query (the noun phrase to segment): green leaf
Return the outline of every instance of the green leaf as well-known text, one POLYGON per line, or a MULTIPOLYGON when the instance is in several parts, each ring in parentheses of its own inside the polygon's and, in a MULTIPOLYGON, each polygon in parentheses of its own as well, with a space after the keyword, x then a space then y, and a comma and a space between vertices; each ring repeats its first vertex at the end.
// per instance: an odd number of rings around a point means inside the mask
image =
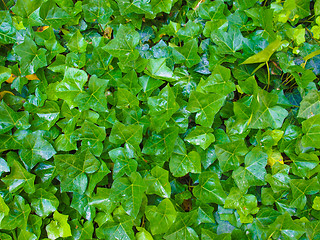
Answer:
POLYGON ((147 206, 146 211, 146 216, 148 220, 151 224, 150 227, 152 234, 159 234, 166 233, 175 221, 177 216, 177 213, 172 202, 168 199, 163 199, 158 206, 147 206))
POLYGON ((149 194, 156 194, 161 197, 166 198, 170 198, 171 194, 171 187, 169 181, 169 172, 166 170, 158 166, 155 166, 151 171, 151 175, 148 175, 145 179, 146 182, 148 187, 146 193, 149 194))
POLYGON ((299 239, 305 232, 303 228, 299 225, 294 222, 288 212, 287 212, 282 215, 278 216, 275 222, 270 225, 270 228, 268 236, 272 235, 273 238, 277 238, 282 237, 280 238, 288 240, 291 239, 299 239))
POLYGON ((60 237, 64 238, 67 237, 72 236, 71 233, 71 229, 69 224, 68 223, 68 217, 70 216, 61 214, 57 211, 55 211, 53 215, 53 219, 46 227, 46 229, 48 236, 49 239, 56 239, 60 237))
POLYGON ((261 186, 265 184, 265 183, 264 179, 267 173, 265 169, 265 167, 267 164, 268 155, 257 148, 255 148, 249 152, 245 157, 244 164, 245 162, 245 167, 241 167, 232 172, 232 176, 234 179, 239 189, 244 192, 250 187, 253 186, 261 186))
POLYGON ((86 52, 87 44, 88 44, 86 40, 83 37, 79 30, 77 30, 71 37, 67 45, 68 49, 72 52, 78 53, 82 53, 86 52))
POLYGON ((187 107, 187 110, 193 113, 196 113, 196 123, 201 125, 205 127, 210 127, 213 123, 215 114, 218 112, 223 105, 225 101, 225 97, 224 95, 216 94, 207 94, 195 91, 191 92, 187 107))
POLYGON ((30 127, 29 120, 29 113, 26 111, 20 112, 16 112, 9 107, 4 101, 1 101, 0 106, 0 113, 1 117, 0 118, 0 133, 5 133, 12 129, 14 126, 18 129, 27 129, 30 127))
POLYGON ((107 111, 107 99, 105 95, 105 91, 108 85, 108 81, 103 79, 98 79, 95 75, 90 78, 89 83, 89 91, 87 92, 82 92, 78 95, 77 96, 74 101, 78 104, 80 110, 82 111, 91 109, 98 112, 103 112, 107 111))
POLYGON ((42 2, 41 1, 33 0, 27 1, 21 0, 17 0, 17 1, 13 8, 12 9, 13 12, 19 16, 24 18, 28 18, 36 9, 40 7, 42 2))
POLYGON ((150 155, 161 156, 167 159, 170 157, 175 145, 176 140, 178 136, 178 129, 175 127, 171 127, 173 128, 168 128, 162 131, 157 134, 156 133, 152 134, 152 136, 148 138, 144 144, 142 151, 142 153, 150 155))
POLYGON ((221 185, 220 181, 217 174, 212 172, 202 172, 199 177, 199 185, 196 186, 193 191, 194 196, 201 201, 205 203, 214 203, 218 204, 223 205, 227 196, 221 185))
POLYGON ((185 175, 190 172, 193 173, 200 173, 201 171, 201 158, 198 152, 194 151, 187 153, 186 146, 185 148, 185 143, 179 138, 178 138, 174 147, 171 158, 170 159, 169 166, 170 170, 175 177, 181 177, 185 175))
POLYGON ((90 151, 91 150, 85 150, 87 151, 80 152, 76 155, 70 154, 65 154, 55 155, 54 158, 55 165, 57 166, 57 171, 61 178, 61 192, 77 192, 81 194, 84 193, 87 188, 88 183, 88 179, 87 174, 91 174, 97 171, 100 167, 100 163, 90 151))
POLYGON ((56 154, 56 152, 52 145, 39 134, 36 132, 32 132, 34 133, 27 134, 23 140, 23 146, 21 150, 19 151, 19 155, 24 164, 29 168, 27 169, 32 169, 37 163, 42 162, 46 160, 48 160, 56 154))
POLYGON ((116 179, 113 184, 111 190, 110 198, 117 201, 121 202, 121 204, 126 213, 134 218, 136 217, 139 211, 142 201, 142 196, 146 189, 146 187, 142 178, 139 173, 135 172, 134 172, 128 177, 124 177, 116 179))
POLYGON ((281 127, 285 118, 287 117, 288 113, 285 109, 281 107, 276 105, 278 100, 277 95, 267 92, 261 89, 255 96, 251 106, 252 112, 249 128, 262 129, 270 127, 274 129, 282 128, 281 127))
MULTIPOLYGON (((9 11, 1 11, 0 14, 0 23, 1 21, 0 30, 0 43, 3 44, 11 44, 16 42, 16 28, 14 27, 12 19, 10 14, 9 11)), ((19 2, 21 2, 20 0, 19 2)))
POLYGON ((154 15, 155 15, 161 12, 165 12, 165 13, 169 14, 173 5, 173 3, 176 1, 172 0, 159 0, 161 1, 155 0, 151 0, 151 7, 154 15))
POLYGON ((301 141, 303 146, 306 147, 312 147, 319 148, 320 140, 320 114, 318 114, 302 122, 302 130, 304 134, 301 141))
POLYGON ((225 95, 227 95, 235 90, 235 85, 234 83, 230 81, 231 77, 231 72, 229 69, 219 65, 217 65, 212 71, 212 73, 206 80, 202 79, 197 87, 197 90, 202 92, 211 93, 215 93, 225 95))
POLYGON ((194 240, 199 239, 198 235, 195 230, 191 227, 195 221, 196 217, 197 211, 191 211, 193 212, 186 213, 182 212, 178 212, 176 219, 175 224, 172 225, 166 233, 164 237, 164 239, 169 240, 179 239, 188 240, 194 240))
POLYGON ((81 140, 81 144, 82 150, 89 149, 90 149, 95 156, 100 156, 103 150, 103 146, 102 142, 106 137, 105 127, 100 127, 91 122, 87 121, 85 121, 80 129, 77 129, 74 133, 76 137, 77 140, 81 140))
POLYGON ((175 75, 174 77, 173 72, 166 64, 166 58, 159 58, 157 59, 150 59, 149 58, 148 63, 145 69, 145 73, 151 77, 156 79, 165 80, 171 82, 171 81, 175 81, 175 75))
POLYGON ((189 68, 199 63, 200 62, 200 58, 197 52, 198 52, 198 44, 196 39, 192 39, 184 43, 183 47, 174 47, 172 51, 173 51, 173 57, 176 64, 181 64, 185 63, 188 68, 189 66, 189 68))
POLYGON ((36 214, 41 217, 46 217, 53 212, 56 211, 59 205, 59 200, 51 193, 41 188, 36 190, 37 191, 31 195, 31 205, 36 214))
POLYGON ((3 229, 8 230, 12 230, 18 227, 22 229, 27 227, 27 223, 28 217, 31 211, 29 204, 26 204, 26 202, 24 198, 19 195, 15 195, 13 201, 11 201, 9 205, 8 203, 9 210, 10 208, 9 214, 4 217, 0 223, 0 228, 3 229))
POLYGON ((109 1, 99 0, 95 0, 93 1, 88 1, 88 3, 83 5, 82 8, 83 8, 84 16, 85 20, 89 22, 95 22, 97 19, 98 23, 99 23, 103 25, 108 23, 109 19, 113 12, 113 11, 110 5, 109 1))
POLYGON ((281 39, 278 38, 272 42, 264 49, 258 53, 248 58, 243 62, 240 64, 246 64, 261 63, 268 62, 273 53, 280 47, 283 42, 282 43, 281 39))
POLYGON ((126 151, 124 148, 115 148, 117 149, 113 149, 108 153, 110 157, 114 164, 113 171, 113 179, 116 179, 123 176, 125 174, 128 176, 130 176, 132 172, 136 172, 138 164, 136 160, 131 157, 126 151))
POLYGON ((110 41, 103 49, 105 50, 113 56, 119 58, 120 61, 126 62, 135 60, 138 58, 139 54, 138 50, 134 48, 138 45, 140 38, 138 32, 134 31, 131 27, 124 25, 120 25, 120 26, 117 33, 115 38, 110 41))
POLYGON ((185 141, 189 142, 191 144, 200 146, 203 150, 207 149, 210 145, 212 143, 215 141, 215 136, 212 134, 213 130, 213 129, 205 127, 200 126, 196 126, 185 138, 185 141))
POLYGON ((272 174, 268 174, 265 176, 265 180, 271 185, 273 191, 276 193, 284 190, 288 190, 289 188, 289 183, 290 177, 288 176, 290 168, 289 166, 276 162, 272 167, 272 174))
POLYGON ((319 92, 315 90, 311 90, 303 99, 300 104, 299 112, 298 113, 298 117, 302 118, 307 119, 316 115, 320 114, 320 94, 319 92))
POLYGON ((120 109, 132 108, 136 106, 137 107, 139 107, 139 101, 136 97, 135 95, 134 95, 129 91, 125 89, 119 88, 118 87, 117 95, 117 99, 118 99, 117 103, 117 107, 122 108, 120 109))
POLYGON ((320 210, 320 197, 316 196, 313 201, 313 203, 312 208, 316 210, 320 210))
POLYGON ((120 215, 122 216, 117 216, 113 219, 116 221, 109 221, 105 223, 96 230, 97 237, 100 239, 114 239, 118 238, 119 239, 123 239, 134 240, 135 238, 134 233, 132 229, 133 225, 133 222, 131 217, 124 215, 120 215))
POLYGON ((142 139, 142 126, 137 124, 134 124, 126 126, 120 122, 116 122, 112 128, 109 138, 109 142, 116 144, 122 144, 124 143, 129 144, 137 148, 140 143, 141 143, 142 139))
POLYGON ((239 141, 234 142, 215 145, 215 149, 217 157, 219 161, 219 165, 222 171, 226 172, 230 170, 234 170, 238 169, 238 168, 243 161, 243 157, 248 151, 247 147, 244 142, 244 141, 239 140, 239 141))
POLYGON ((131 13, 142 14, 148 14, 146 13, 152 14, 152 10, 148 0, 136 0, 132 2, 129 0, 117 0, 119 7, 121 15, 126 15, 131 13))
POLYGON ((302 153, 297 156, 292 155, 291 157, 292 163, 291 165, 292 171, 295 175, 302 177, 309 177, 309 175, 313 169, 317 167, 319 163, 319 159, 316 155, 311 153, 310 154, 304 153, 302 153))
POLYGON ((12 166, 10 166, 11 169, 10 174, 3 178, 2 179, 3 182, 8 186, 8 190, 11 192, 16 192, 20 189, 23 188, 27 193, 31 194, 35 192, 34 182, 36 176, 28 172, 25 168, 21 166, 21 164, 15 160, 14 159, 12 166))
POLYGON ((243 194, 240 190, 236 188, 232 188, 230 192, 230 193, 225 201, 224 208, 229 208, 236 209, 240 217, 241 224, 242 223, 250 223, 254 220, 251 214, 255 214, 260 210, 257 206, 257 200, 255 196, 251 194, 243 194))
POLYGON ((301 210, 303 209, 306 204, 307 199, 305 195, 310 195, 319 192, 319 189, 320 185, 317 178, 313 178, 309 180, 299 179, 291 179, 290 182, 290 187, 292 191, 292 198, 293 198, 290 204, 293 207, 295 207, 301 210))
POLYGON ((2 219, 9 214, 9 210, 10 210, 6 203, 4 201, 1 195, 0 198, 0 224, 2 220, 2 219))
POLYGON ((159 132, 160 130, 164 128, 164 125, 172 116, 179 108, 179 104, 175 101, 175 96, 172 90, 169 85, 168 83, 167 86, 162 89, 158 95, 158 96, 153 97, 149 97, 148 100, 149 113, 151 116, 151 122, 153 127, 154 125, 155 130, 159 132))
POLYGON ((225 54, 236 55, 236 52, 242 49, 244 39, 239 29, 234 27, 232 27, 226 32, 222 30, 216 30, 211 33, 211 38, 213 42, 217 45, 218 45, 218 50, 219 54, 225 54))
POLYGON ((86 82, 87 82, 88 78, 87 74, 82 70, 80 70, 73 68, 67 68, 65 72, 63 80, 56 86, 56 96, 66 101, 70 108, 77 106, 78 106, 78 104, 75 100, 78 95, 83 91, 83 87, 86 82))
POLYGON ((38 49, 36 45, 33 40, 27 37, 26 37, 23 43, 22 43, 14 48, 14 52, 21 58, 20 62, 21 70, 21 74, 24 75, 29 75, 34 73, 40 68, 47 66, 47 62, 46 55, 47 50, 43 48, 38 49))

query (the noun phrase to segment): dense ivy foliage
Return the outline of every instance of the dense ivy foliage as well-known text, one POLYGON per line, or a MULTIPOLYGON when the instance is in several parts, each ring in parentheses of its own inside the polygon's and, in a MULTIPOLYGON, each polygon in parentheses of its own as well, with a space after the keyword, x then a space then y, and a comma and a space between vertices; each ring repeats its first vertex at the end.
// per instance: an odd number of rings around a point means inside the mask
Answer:
POLYGON ((320 145, 320 96, 319 85, 320 63, 320 0, 87 0, 13 0, 0 2, 0 85, 0 240, 69 239, 177 240, 210 239, 320 239, 319 155, 320 145))

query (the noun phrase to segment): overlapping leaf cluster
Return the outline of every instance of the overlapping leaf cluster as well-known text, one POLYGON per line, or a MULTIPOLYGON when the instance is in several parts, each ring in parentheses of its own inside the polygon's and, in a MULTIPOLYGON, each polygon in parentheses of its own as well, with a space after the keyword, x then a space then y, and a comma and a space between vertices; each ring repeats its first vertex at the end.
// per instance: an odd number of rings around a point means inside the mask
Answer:
POLYGON ((319 78, 320 70, 320 0, 259 1, 255 0, 83 0, 12 0, 1 2, 0 20, 0 84, 0 239, 162 239, 320 239, 320 198, 319 194, 320 106, 319 78))

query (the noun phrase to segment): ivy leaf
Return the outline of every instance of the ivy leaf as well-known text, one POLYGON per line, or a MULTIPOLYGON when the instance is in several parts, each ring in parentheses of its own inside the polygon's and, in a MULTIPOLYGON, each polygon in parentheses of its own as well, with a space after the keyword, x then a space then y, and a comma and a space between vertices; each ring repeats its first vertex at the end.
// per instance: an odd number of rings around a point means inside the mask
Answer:
POLYGON ((117 100, 118 98, 117 105, 118 107, 124 109, 131 107, 131 108, 140 106, 139 105, 139 101, 136 97, 135 95, 134 95, 129 91, 125 89, 119 88, 118 87, 117 96, 117 100))
POLYGON ((49 239, 56 239, 60 237, 64 238, 67 237, 72 236, 71 233, 71 229, 69 224, 68 223, 68 217, 70 216, 61 214, 57 211, 55 211, 53 215, 53 219, 46 227, 46 229, 48 236, 49 239))
POLYGON ((105 50, 113 56, 118 58, 122 61, 126 62, 135 60, 138 58, 139 54, 138 50, 134 48, 138 45, 140 38, 139 33, 135 31, 130 27, 125 25, 120 25, 116 37, 109 42, 103 49, 105 50))
POLYGON ((157 59, 150 59, 149 58, 148 63, 145 69, 145 73, 151 77, 156 79, 165 80, 171 82, 171 81, 175 81, 175 76, 174 78, 173 72, 166 64, 166 58, 159 58, 157 59))
POLYGON ((151 120, 154 127, 157 131, 159 131, 164 128, 163 127, 164 125, 172 116, 179 108, 178 104, 175 100, 175 96, 172 90, 168 84, 165 88, 164 87, 158 95, 158 96, 153 97, 149 97, 148 100, 149 113, 151 116, 151 120))
POLYGON ((196 123, 201 125, 205 127, 210 127, 213 123, 215 114, 218 112, 223 105, 225 100, 225 96, 224 95, 216 94, 207 94, 195 91, 191 92, 187 107, 187 110, 193 113, 196 113, 196 123))
POLYGON ((186 146, 185 148, 185 143, 179 138, 178 138, 174 147, 172 155, 170 159, 169 166, 170 170, 175 177, 181 177, 185 175, 190 172, 195 173, 200 173, 201 171, 201 158, 198 152, 194 151, 187 153, 186 146))
POLYGON ((31 211, 29 204, 26 204, 26 202, 24 198, 19 195, 15 195, 13 200, 8 206, 10 210, 8 215, 5 216, 0 223, 0 228, 3 229, 8 230, 12 230, 18 227, 23 228, 21 229, 26 228, 29 215, 31 211))
POLYGON ((273 53, 278 49, 283 42, 279 38, 274 41, 270 43, 267 47, 258 53, 248 58, 242 63, 240 64, 246 64, 261 63, 268 62, 273 53))
POLYGON ((317 179, 318 178, 313 178, 309 180, 299 179, 291 179, 290 182, 290 187, 292 191, 292 198, 293 198, 290 204, 293 207, 295 207, 301 210, 303 209, 306 204, 306 200, 307 200, 305 195, 310 195, 319 192, 319 189, 320 185, 317 179))
POLYGON ((244 164, 245 162, 245 167, 241 167, 232 172, 232 176, 234 179, 239 189, 244 192, 250 187, 253 186, 261 186, 265 184, 265 183, 264 179, 267 173, 265 169, 266 164, 267 166, 268 155, 257 148, 255 148, 249 152, 245 157, 244 164))
POLYGON ((298 239, 305 233, 304 229, 298 224, 294 223, 294 222, 288 212, 286 212, 282 215, 278 216, 275 222, 270 225, 270 228, 268 236, 272 235, 275 239, 280 237, 284 239, 288 239, 288 240, 293 238, 298 239))
POLYGON ((78 104, 80 110, 82 111, 91 109, 98 112, 103 112, 107 111, 107 99, 105 95, 105 91, 107 87, 109 81, 102 79, 97 78, 95 75, 90 78, 89 83, 89 91, 87 92, 82 92, 78 95, 77 96, 74 101, 78 104))
POLYGON ((176 1, 172 0, 163 0, 159 1, 155 0, 151 0, 151 8, 153 12, 154 16, 155 15, 161 12, 165 12, 165 13, 169 14, 173 5, 173 3, 176 1))
POLYGON ((87 44, 88 44, 84 38, 83 37, 79 30, 77 30, 71 37, 67 45, 68 49, 72 52, 78 53, 82 53, 86 52, 87 44))
POLYGON ((1 114, 0 121, 0 133, 5 133, 12 129, 13 127, 17 127, 19 129, 27 129, 30 127, 29 120, 29 114, 27 111, 21 112, 16 112, 9 107, 5 102, 1 101, 0 104, 0 116, 1 114))
POLYGON ((88 78, 87 74, 82 70, 79 70, 75 68, 67 68, 65 72, 63 80, 56 86, 56 96, 66 101, 66 102, 71 108, 77 106, 78 106, 78 104, 75 100, 76 97, 83 91, 83 87, 86 82, 87 82, 88 78))
POLYGON ((113 171, 113 179, 116 179, 123 176, 125 174, 128 176, 130 176, 132 172, 136 172, 138 164, 136 160, 131 158, 126 152, 124 148, 115 148, 117 149, 113 149, 108 153, 110 157, 114 164, 113 171))
POLYGON ((46 54, 47 50, 43 48, 38 49, 36 45, 32 39, 26 37, 23 43, 22 43, 14 48, 14 52, 21 58, 20 62, 21 68, 21 74, 24 75, 30 75, 34 73, 40 68, 47 66, 46 54))
POLYGON ((152 12, 151 5, 148 3, 151 1, 145 0, 136 0, 133 2, 132 2, 129 0, 117 0, 119 6, 120 12, 122 15, 126 15, 131 13, 142 14, 152 14, 152 12))
POLYGON ((174 47, 173 50, 173 57, 175 61, 176 65, 177 64, 185 63, 188 68, 189 66, 189 68, 199 63, 200 62, 200 58, 198 54, 197 55, 198 49, 198 44, 196 39, 193 39, 188 41, 182 46, 184 47, 174 47))
POLYGON ((13 6, 12 11, 19 16, 24 17, 22 18, 27 18, 37 9, 41 6, 41 2, 40 2, 36 0, 25 1, 23 0, 17 0, 16 4, 13 6))
POLYGON ((88 183, 88 179, 87 174, 91 174, 97 171, 100 167, 100 163, 90 151, 89 149, 85 151, 81 152, 76 155, 68 154, 62 154, 54 156, 54 161, 58 172, 61 177, 61 192, 77 192, 83 194, 87 188, 88 183))
POLYGON ((9 210, 10 210, 9 208, 3 199, 1 195, 0 197, 0 224, 2 220, 2 219, 9 214, 9 210))
POLYGON ((290 177, 288 176, 290 168, 289 166, 276 162, 272 167, 272 174, 268 174, 265 176, 265 180, 271 185, 272 189, 275 193, 285 190, 288 190, 289 188, 288 184, 289 184, 290 177))
POLYGON ((242 156, 244 156, 247 152, 248 151, 246 146, 244 142, 240 140, 235 142, 234 142, 215 145, 215 149, 217 157, 219 161, 219 165, 223 172, 226 172, 230 170, 234 170, 238 169, 238 168, 243 161, 242 156))
POLYGON ((137 149, 142 140, 142 126, 137 124, 134 124, 126 126, 120 122, 116 122, 113 127, 110 134, 109 139, 110 142, 116 144, 121 144, 125 143, 129 144, 133 146, 137 149))
POLYGON ((106 137, 105 129, 104 127, 100 127, 91 122, 87 121, 85 121, 80 129, 77 129, 74 133, 76 137, 77 140, 81 140, 82 142, 81 141, 82 150, 89 149, 93 152, 95 156, 100 156, 103 150, 103 146, 102 142, 106 137))
POLYGON ((175 127, 171 127, 173 128, 168 128, 162 131, 157 134, 156 133, 152 134, 152 136, 148 138, 144 144, 142 151, 142 153, 150 155, 161 156, 165 157, 164 158, 164 159, 168 159, 170 157, 175 145, 174 145, 178 136, 178 129, 175 127))
POLYGON ((214 203, 218 204, 223 205, 227 196, 222 187, 219 178, 217 174, 212 172, 202 172, 199 177, 199 185, 196 186, 193 191, 194 196, 198 199, 205 203, 214 203))
POLYGON ((36 214, 41 217, 46 217, 51 213, 56 211, 59 205, 59 200, 51 193, 41 188, 36 190, 37 191, 31 195, 31 205, 36 214))
POLYGON ((132 218, 128 216, 124 215, 119 215, 121 216, 115 216, 114 221, 109 221, 105 223, 100 227, 96 230, 97 237, 100 239, 114 239, 118 238, 123 239, 134 240, 135 238, 133 230, 132 231, 133 223, 132 218))
POLYGON ((178 212, 176 219, 177 219, 174 225, 172 225, 166 233, 164 237, 164 239, 168 240, 181 239, 187 240, 192 240, 199 239, 198 235, 195 230, 191 227, 195 221, 196 217, 197 211, 191 211, 193 212, 186 213, 182 212, 178 212))
POLYGON ((16 192, 20 189, 23 188, 27 193, 31 194, 35 192, 34 182, 36 176, 30 173, 24 168, 22 167, 20 163, 15 160, 14 160, 12 165, 10 174, 3 178, 2 179, 3 182, 8 186, 8 190, 11 192, 16 192))
POLYGON ((219 65, 218 65, 212 70, 212 74, 205 80, 202 79, 197 87, 197 90, 200 91, 208 93, 214 93, 221 94, 226 96, 227 95, 235 90, 235 85, 231 80, 230 82, 231 76, 231 72, 229 69, 219 65))
POLYGON ((121 202, 121 204, 126 213, 134 218, 136 217, 139 211, 142 201, 142 196, 146 189, 144 182, 140 174, 134 171, 129 177, 124 177, 116 179, 113 184, 111 190, 110 198, 117 201, 121 202))
POLYGON ((84 222, 83 224, 79 223, 79 221, 75 219, 70 222, 71 233, 73 238, 78 240, 79 239, 92 239, 94 228, 93 223, 89 221, 84 222))
POLYGON ((217 49, 219 54, 225 54, 236 55, 236 52, 242 49, 244 39, 239 29, 235 27, 232 27, 226 32, 222 30, 216 30, 211 33, 211 38, 213 42, 217 45, 218 45, 218 49, 217 49))
POLYGON ((146 216, 148 220, 151 223, 150 227, 152 234, 159 234, 166 233, 174 222, 175 222, 177 215, 177 213, 172 202, 168 199, 163 199, 158 206, 147 206, 146 211, 146 216))
POLYGON ((320 94, 319 92, 315 90, 311 90, 303 99, 300 104, 299 112, 298 113, 298 117, 302 118, 307 119, 316 115, 320 114, 320 94))
POLYGON ((244 194, 237 188, 233 187, 230 192, 230 193, 225 201, 225 205, 224 206, 225 208, 229 208, 236 209, 240 217, 241 224, 242 223, 250 223, 254 220, 251 214, 255 214, 260 210, 257 206, 257 200, 255 196, 251 194, 244 194))
POLYGON ((189 143, 194 145, 198 145, 204 150, 206 150, 210 145, 212 143, 215 141, 215 136, 212 134, 213 130, 213 129, 201 126, 197 126, 185 137, 185 141, 189 142, 189 143))
POLYGON ((319 148, 320 140, 320 114, 317 115, 312 117, 302 122, 302 130, 304 134, 301 141, 303 146, 306 147, 312 147, 319 148))
POLYGON ((283 121, 287 117, 288 113, 285 109, 281 107, 276 105, 278 98, 275 94, 269 93, 263 90, 259 90, 252 103, 252 107, 251 108, 253 112, 251 120, 249 127, 252 128, 256 128, 261 129, 265 128, 270 127, 274 129, 281 128, 283 121))
POLYGON ((169 172, 166 170, 158 166, 155 166, 151 171, 151 175, 148 175, 145 179, 146 182, 148 186, 146 193, 149 194, 156 194, 164 198, 170 198, 171 194, 171 187, 169 181, 169 172))
POLYGON ((0 43, 3 44, 11 44, 16 42, 16 28, 14 27, 12 19, 10 15, 9 11, 1 11, 0 16, 0 22, 1 20, 0 29, 0 43))
POLYGON ((98 23, 99 23, 103 25, 108 23, 109 19, 113 12, 113 11, 110 5, 109 1, 99 0, 95 0, 93 1, 88 1, 88 3, 83 5, 82 8, 83 8, 84 16, 85 20, 89 22, 95 22, 97 19, 98 23))
POLYGON ((56 152, 52 145, 39 134, 35 132, 34 131, 33 133, 26 135, 24 139, 23 140, 23 146, 21 150, 19 151, 19 155, 24 164, 26 165, 28 169, 32 169, 37 163, 42 162, 49 159, 56 154, 56 152))

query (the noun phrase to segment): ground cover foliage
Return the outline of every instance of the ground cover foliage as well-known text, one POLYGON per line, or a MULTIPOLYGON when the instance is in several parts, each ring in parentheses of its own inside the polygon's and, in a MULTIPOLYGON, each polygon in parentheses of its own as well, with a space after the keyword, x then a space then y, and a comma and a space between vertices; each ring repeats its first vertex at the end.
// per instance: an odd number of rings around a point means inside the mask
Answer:
POLYGON ((320 99, 319 84, 320 62, 320 1, 298 0, 273 1, 239 0, 192 1, 176 0, 46 0, 1 1, 0 22, 0 87, 0 240, 62 239, 188 239, 320 239, 319 157, 320 141, 320 99))

